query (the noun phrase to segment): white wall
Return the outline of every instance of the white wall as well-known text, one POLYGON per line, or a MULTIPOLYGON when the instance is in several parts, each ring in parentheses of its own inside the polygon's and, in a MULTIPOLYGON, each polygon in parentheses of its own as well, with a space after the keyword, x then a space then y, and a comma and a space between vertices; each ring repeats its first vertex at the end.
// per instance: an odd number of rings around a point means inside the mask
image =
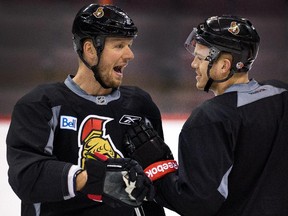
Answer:
MULTIPOLYGON (((14 193, 8 183, 8 178, 7 173, 8 167, 6 159, 6 137, 9 125, 9 121, 0 121, 0 179, 0 209, 1 215, 20 216, 20 201, 18 197, 14 193)), ((169 145, 176 159, 177 159, 177 155, 178 137, 180 130, 183 124, 182 120, 175 121, 173 120, 164 120, 163 123, 164 134, 166 143, 169 145)), ((177 216, 178 214, 167 209, 165 209, 167 216, 177 216)))

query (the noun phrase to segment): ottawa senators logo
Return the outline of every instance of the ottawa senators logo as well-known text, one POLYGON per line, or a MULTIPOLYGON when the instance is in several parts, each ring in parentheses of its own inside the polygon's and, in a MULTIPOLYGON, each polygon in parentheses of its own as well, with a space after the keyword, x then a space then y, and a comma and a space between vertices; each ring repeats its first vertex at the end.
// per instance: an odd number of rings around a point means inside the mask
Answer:
POLYGON ((85 157, 87 152, 93 153, 96 152, 100 153, 110 158, 119 158, 123 156, 120 151, 116 149, 109 135, 110 134, 106 134, 106 124, 114 119, 110 118, 94 115, 90 115, 84 119, 80 126, 78 137, 78 143, 80 148, 79 151, 79 159, 78 164, 84 169, 85 157))
POLYGON ((237 22, 233 21, 234 22, 231 22, 230 26, 228 30, 228 31, 234 35, 235 35, 239 34, 240 30, 239 26, 238 26, 237 22))
POLYGON ((92 14, 97 18, 102 18, 104 15, 104 10, 103 9, 105 8, 101 7, 96 8, 98 9, 92 14))

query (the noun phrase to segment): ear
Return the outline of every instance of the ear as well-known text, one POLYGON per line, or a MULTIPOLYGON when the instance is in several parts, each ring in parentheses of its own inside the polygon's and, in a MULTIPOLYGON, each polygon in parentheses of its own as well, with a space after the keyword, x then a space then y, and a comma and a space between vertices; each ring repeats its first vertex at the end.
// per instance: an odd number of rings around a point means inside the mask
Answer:
POLYGON ((83 44, 83 55, 88 57, 89 58, 95 58, 95 55, 97 55, 96 50, 94 46, 92 41, 90 40, 85 40, 83 44))
POLYGON ((221 62, 222 66, 221 70, 222 68, 222 73, 225 73, 230 72, 231 68, 231 59, 227 58, 223 58, 221 62))

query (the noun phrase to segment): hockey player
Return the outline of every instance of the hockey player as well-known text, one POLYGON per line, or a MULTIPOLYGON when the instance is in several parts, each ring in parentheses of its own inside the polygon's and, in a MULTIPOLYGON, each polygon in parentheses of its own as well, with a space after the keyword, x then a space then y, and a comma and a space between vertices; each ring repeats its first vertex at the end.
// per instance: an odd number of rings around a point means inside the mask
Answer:
POLYGON ((130 17, 122 10, 116 6, 91 4, 80 9, 75 18, 72 28, 74 47, 79 57, 79 67, 75 76, 69 75, 64 83, 45 84, 36 88, 19 100, 14 108, 7 138, 7 158, 9 166, 9 183, 22 202, 21 215, 26 216, 46 215, 55 216, 90 216, 103 215, 108 216, 117 215, 144 215, 143 210, 148 215, 164 215, 164 209, 152 201, 154 192, 152 183, 137 162, 126 157, 123 146, 123 138, 125 132, 131 123, 144 119, 152 124, 162 138, 163 134, 160 113, 149 94, 137 87, 121 86, 124 70, 130 60, 134 58, 131 48, 132 43, 137 33, 137 29, 130 17))
POLYGON ((143 123, 134 125, 128 132, 126 143, 129 154, 143 166, 144 170, 154 182, 156 188, 158 202, 184 216, 192 215, 203 216, 249 216, 272 215, 283 216, 288 214, 287 196, 288 192, 288 156, 288 99, 287 84, 276 81, 270 81, 263 83, 259 83, 254 79, 248 78, 248 73, 257 56, 260 39, 255 29, 249 20, 233 16, 214 16, 206 20, 191 32, 185 44, 187 50, 195 56, 191 66, 196 72, 196 87, 200 90, 213 91, 216 97, 208 100, 195 109, 185 123, 179 136, 178 156, 179 162, 178 170, 170 150, 166 144, 159 138, 151 127, 143 123))

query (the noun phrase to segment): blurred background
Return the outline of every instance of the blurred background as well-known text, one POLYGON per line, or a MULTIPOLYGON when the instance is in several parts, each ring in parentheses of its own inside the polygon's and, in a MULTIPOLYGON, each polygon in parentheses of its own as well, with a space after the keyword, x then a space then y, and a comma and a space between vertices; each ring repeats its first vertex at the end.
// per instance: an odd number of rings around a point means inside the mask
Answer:
POLYGON ((148 91, 158 106, 163 114, 186 114, 191 112, 193 108, 206 99, 213 97, 212 93, 201 92, 196 90, 195 72, 190 67, 192 57, 184 48, 183 44, 193 27, 206 18, 214 15, 231 14, 249 18, 256 28, 261 37, 260 52, 252 70, 249 75, 259 81, 269 79, 278 79, 288 82, 288 0, 214 0, 107 0, 97 1, 75 0, 11 0, 7 1, 1 0, 0 5, 0 75, 0 115, 10 117, 14 105, 18 99, 37 85, 43 83, 63 81, 68 74, 75 74, 77 67, 77 55, 73 50, 71 28, 74 17, 79 9, 84 5, 92 3, 111 3, 120 7, 128 13, 138 27, 139 33, 132 47, 136 58, 128 64, 124 76, 124 84, 131 85, 136 85, 148 91))

